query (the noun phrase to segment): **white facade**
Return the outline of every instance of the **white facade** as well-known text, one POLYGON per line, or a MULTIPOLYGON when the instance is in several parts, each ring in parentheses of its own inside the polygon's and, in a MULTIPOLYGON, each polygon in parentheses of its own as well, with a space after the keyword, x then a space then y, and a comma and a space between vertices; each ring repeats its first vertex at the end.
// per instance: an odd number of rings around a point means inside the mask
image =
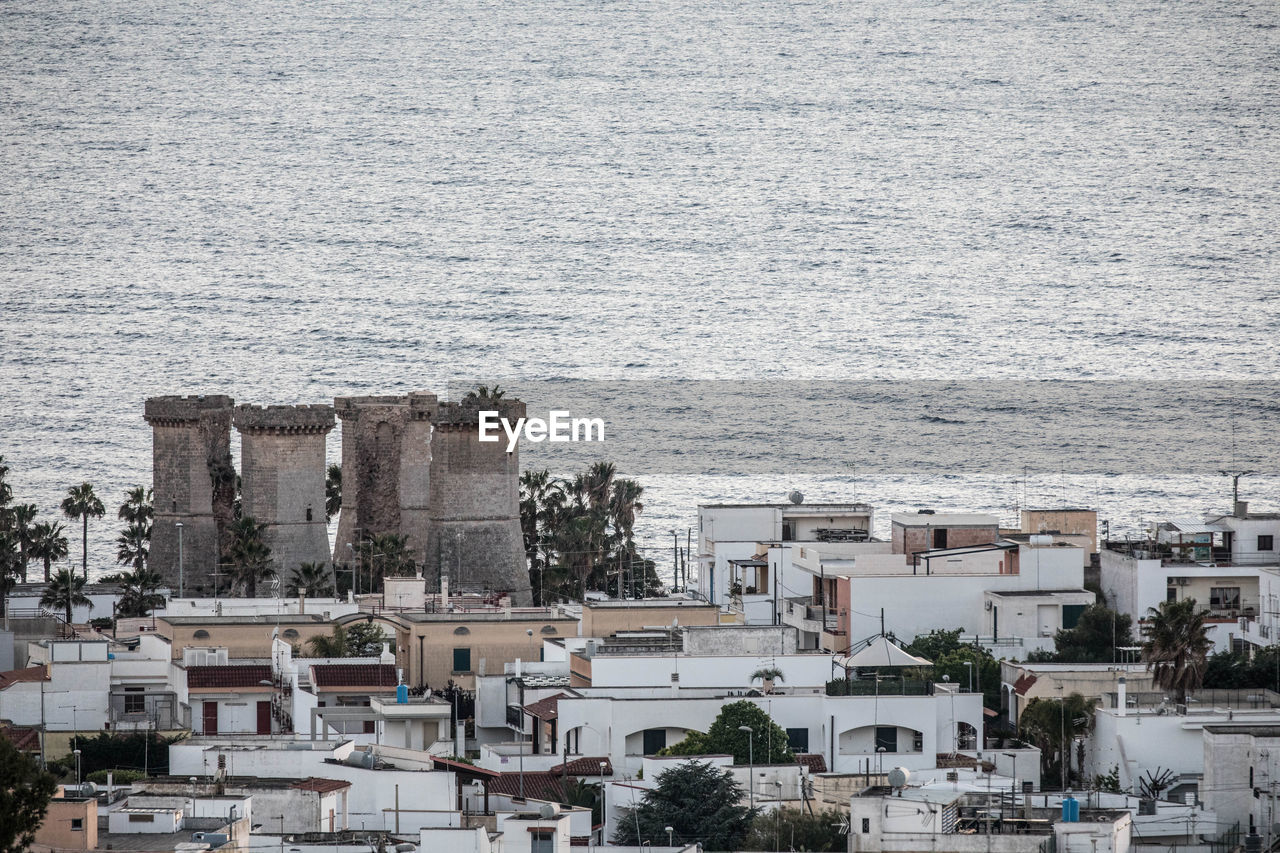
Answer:
MULTIPOLYGON (((935 696, 831 697, 819 694, 772 695, 748 698, 804 745, 796 751, 822 754, 831 772, 854 773, 880 766, 933 767, 938 753, 955 751, 958 740, 958 723, 980 729, 982 722, 981 695, 949 692, 944 685, 935 685, 935 696), (896 741, 894 749, 876 753, 876 735, 896 741)), ((641 768, 645 753, 645 732, 663 731, 663 746, 679 741, 690 731, 706 732, 724 705, 742 697, 669 698, 617 698, 594 696, 559 700, 559 721, 565 746, 572 745, 573 755, 608 756, 616 772, 633 774, 641 768)), ((650 734, 650 745, 655 745, 658 736, 650 734)))
POLYGON ((106 643, 71 643, 52 643, 53 649, 46 647, 42 650, 59 661, 48 666, 48 680, 18 681, 0 691, 0 718, 25 726, 43 726, 49 731, 95 732, 106 728, 109 721, 108 706, 112 663, 106 659, 106 643))
POLYGON ((1254 830, 1265 836, 1275 814, 1280 814, 1280 725, 1239 725, 1231 722, 1220 725, 1205 726, 1203 730, 1203 752, 1204 772, 1201 795, 1206 807, 1215 810, 1224 825, 1238 824, 1243 832, 1254 830))

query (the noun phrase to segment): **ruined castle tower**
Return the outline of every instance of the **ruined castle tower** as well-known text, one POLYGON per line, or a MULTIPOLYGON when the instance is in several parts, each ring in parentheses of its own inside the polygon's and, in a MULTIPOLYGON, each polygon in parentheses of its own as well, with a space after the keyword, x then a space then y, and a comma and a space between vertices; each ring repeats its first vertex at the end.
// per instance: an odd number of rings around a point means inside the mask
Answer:
POLYGON ((439 403, 432 436, 430 525, 425 574, 431 581, 447 574, 452 588, 465 589, 475 587, 510 590, 514 604, 530 604, 531 596, 520 520, 518 450, 507 454, 505 441, 480 443, 478 429, 479 409, 496 410, 512 423, 526 415, 525 403, 512 399, 501 399, 482 402, 439 403))
POLYGON ((325 506, 326 435, 335 425, 334 408, 328 405, 268 406, 240 405, 234 409, 233 423, 241 435, 242 513, 265 525, 263 540, 271 550, 271 560, 283 581, 302 562, 327 563, 330 558, 325 506))
POLYGON ((154 515, 149 562, 177 592, 179 580, 179 522, 185 591, 189 594, 197 587, 209 585, 225 546, 224 531, 232 519, 235 490, 235 473, 230 452, 230 431, 234 401, 226 395, 153 397, 145 401, 144 416, 153 429, 153 473, 154 515))
MULTIPOLYGON (((385 532, 404 535, 429 584, 438 583, 442 568, 457 589, 458 585, 509 591, 517 605, 531 601, 519 518, 518 455, 505 453, 505 442, 478 443, 478 406, 439 402, 434 394, 417 392, 404 396, 345 397, 335 399, 335 411, 343 423, 343 504, 334 556, 335 562, 351 559, 346 546, 385 532)), ((524 404, 514 400, 501 400, 483 405, 513 419, 524 415, 524 404)))

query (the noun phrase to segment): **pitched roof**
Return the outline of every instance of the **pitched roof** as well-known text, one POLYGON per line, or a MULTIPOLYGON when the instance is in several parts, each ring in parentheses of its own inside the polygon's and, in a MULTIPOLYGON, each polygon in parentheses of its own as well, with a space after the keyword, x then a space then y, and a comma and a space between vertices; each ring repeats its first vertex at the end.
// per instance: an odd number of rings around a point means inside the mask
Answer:
POLYGON ((261 687, 261 681, 270 681, 272 675, 270 665, 214 665, 192 666, 187 668, 188 689, 261 687))
POLYGON ((562 764, 557 764, 550 767, 550 772, 560 775, 592 777, 601 775, 600 763, 604 762, 605 766, 603 771, 604 775, 611 776, 614 772, 609 757, 602 756, 600 757, 579 757, 562 764))
POLYGON ((525 798, 530 798, 558 802, 562 801, 564 794, 562 783, 559 776, 548 771, 528 771, 522 774, 518 771, 501 774, 489 782, 489 793, 518 797, 521 793, 521 776, 523 776, 523 793, 525 798))
POLYGON ((289 786, 294 789, 312 791, 320 793, 328 793, 344 789, 352 786, 349 781, 331 779, 316 777, 309 777, 289 786))
POLYGON ((33 727, 15 726, 10 723, 0 723, 0 736, 9 740, 17 750, 25 752, 40 752, 39 730, 33 727))
POLYGON ((42 664, 33 667, 8 671, 0 673, 0 690, 5 689, 14 683, 25 682, 45 681, 49 680, 46 669, 42 664))
POLYGON ((1026 695, 1027 690, 1038 681, 1038 677, 1034 673, 1027 672, 1020 676, 1014 684, 1014 692, 1019 695, 1026 695))
POLYGON ((395 688, 398 683, 395 666, 390 664, 323 664, 312 666, 312 682, 317 688, 340 687, 374 687, 395 688))
POLYGON ((827 773, 827 768, 825 757, 821 754, 797 754, 796 759, 797 763, 805 767, 812 773, 827 773))
POLYGON ((558 715, 558 701, 562 698, 571 698, 566 694, 561 692, 524 706, 524 710, 530 715, 544 721, 555 720, 558 715))

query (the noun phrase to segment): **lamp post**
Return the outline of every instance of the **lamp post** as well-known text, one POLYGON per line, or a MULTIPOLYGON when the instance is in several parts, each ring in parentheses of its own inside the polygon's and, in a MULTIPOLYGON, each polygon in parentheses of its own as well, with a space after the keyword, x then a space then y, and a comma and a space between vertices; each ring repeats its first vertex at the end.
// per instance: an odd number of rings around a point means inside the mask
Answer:
POLYGON ((184 526, 182 522, 176 522, 175 525, 178 535, 178 544, 179 558, 178 562, 179 574, 179 598, 184 597, 184 575, 183 542, 183 528, 184 526))
POLYGON ((77 748, 73 750, 76 762, 76 773, 78 794, 80 792, 81 784, 81 750, 77 748))
POLYGON ((973 692, 973 662, 967 660, 963 662, 967 669, 969 693, 973 692))
POLYGON ((673 837, 673 826, 666 826, 664 828, 668 836, 668 848, 673 846, 672 836, 673 837))
POLYGON ((775 853, 779 850, 780 843, 779 836, 779 827, 780 815, 782 808, 782 790, 783 784, 779 781, 775 780, 772 784, 776 787, 777 801, 775 808, 775 853))
POLYGON ((749 788, 749 804, 751 809, 754 810, 754 782, 753 778, 754 774, 753 745, 753 728, 749 726, 743 725, 738 727, 739 730, 748 733, 749 743, 749 774, 748 778, 749 788))
POLYGON ((602 845, 606 834, 605 832, 607 819, 606 814, 606 794, 605 779, 606 761, 601 761, 599 764, 601 782, 600 799, 600 805, 602 845))

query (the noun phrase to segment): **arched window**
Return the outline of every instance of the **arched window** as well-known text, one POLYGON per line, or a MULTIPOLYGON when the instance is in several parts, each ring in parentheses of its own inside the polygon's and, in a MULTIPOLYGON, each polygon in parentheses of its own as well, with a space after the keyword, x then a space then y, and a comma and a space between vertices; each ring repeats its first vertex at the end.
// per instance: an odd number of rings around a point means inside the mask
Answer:
POLYGON ((193 637, 195 639, 207 639, 211 636, 208 631, 203 629, 199 629, 194 632, 193 637))
POLYGON ((299 633, 296 629, 288 628, 283 633, 283 638, 290 640, 295 640, 299 638, 299 633))
POLYGON ((466 635, 470 634, 470 630, 464 626, 460 626, 455 629, 453 633, 456 635, 466 635))
POLYGON ((546 625, 541 628, 541 634, 556 634, 557 630, 555 626, 550 625, 546 625))

